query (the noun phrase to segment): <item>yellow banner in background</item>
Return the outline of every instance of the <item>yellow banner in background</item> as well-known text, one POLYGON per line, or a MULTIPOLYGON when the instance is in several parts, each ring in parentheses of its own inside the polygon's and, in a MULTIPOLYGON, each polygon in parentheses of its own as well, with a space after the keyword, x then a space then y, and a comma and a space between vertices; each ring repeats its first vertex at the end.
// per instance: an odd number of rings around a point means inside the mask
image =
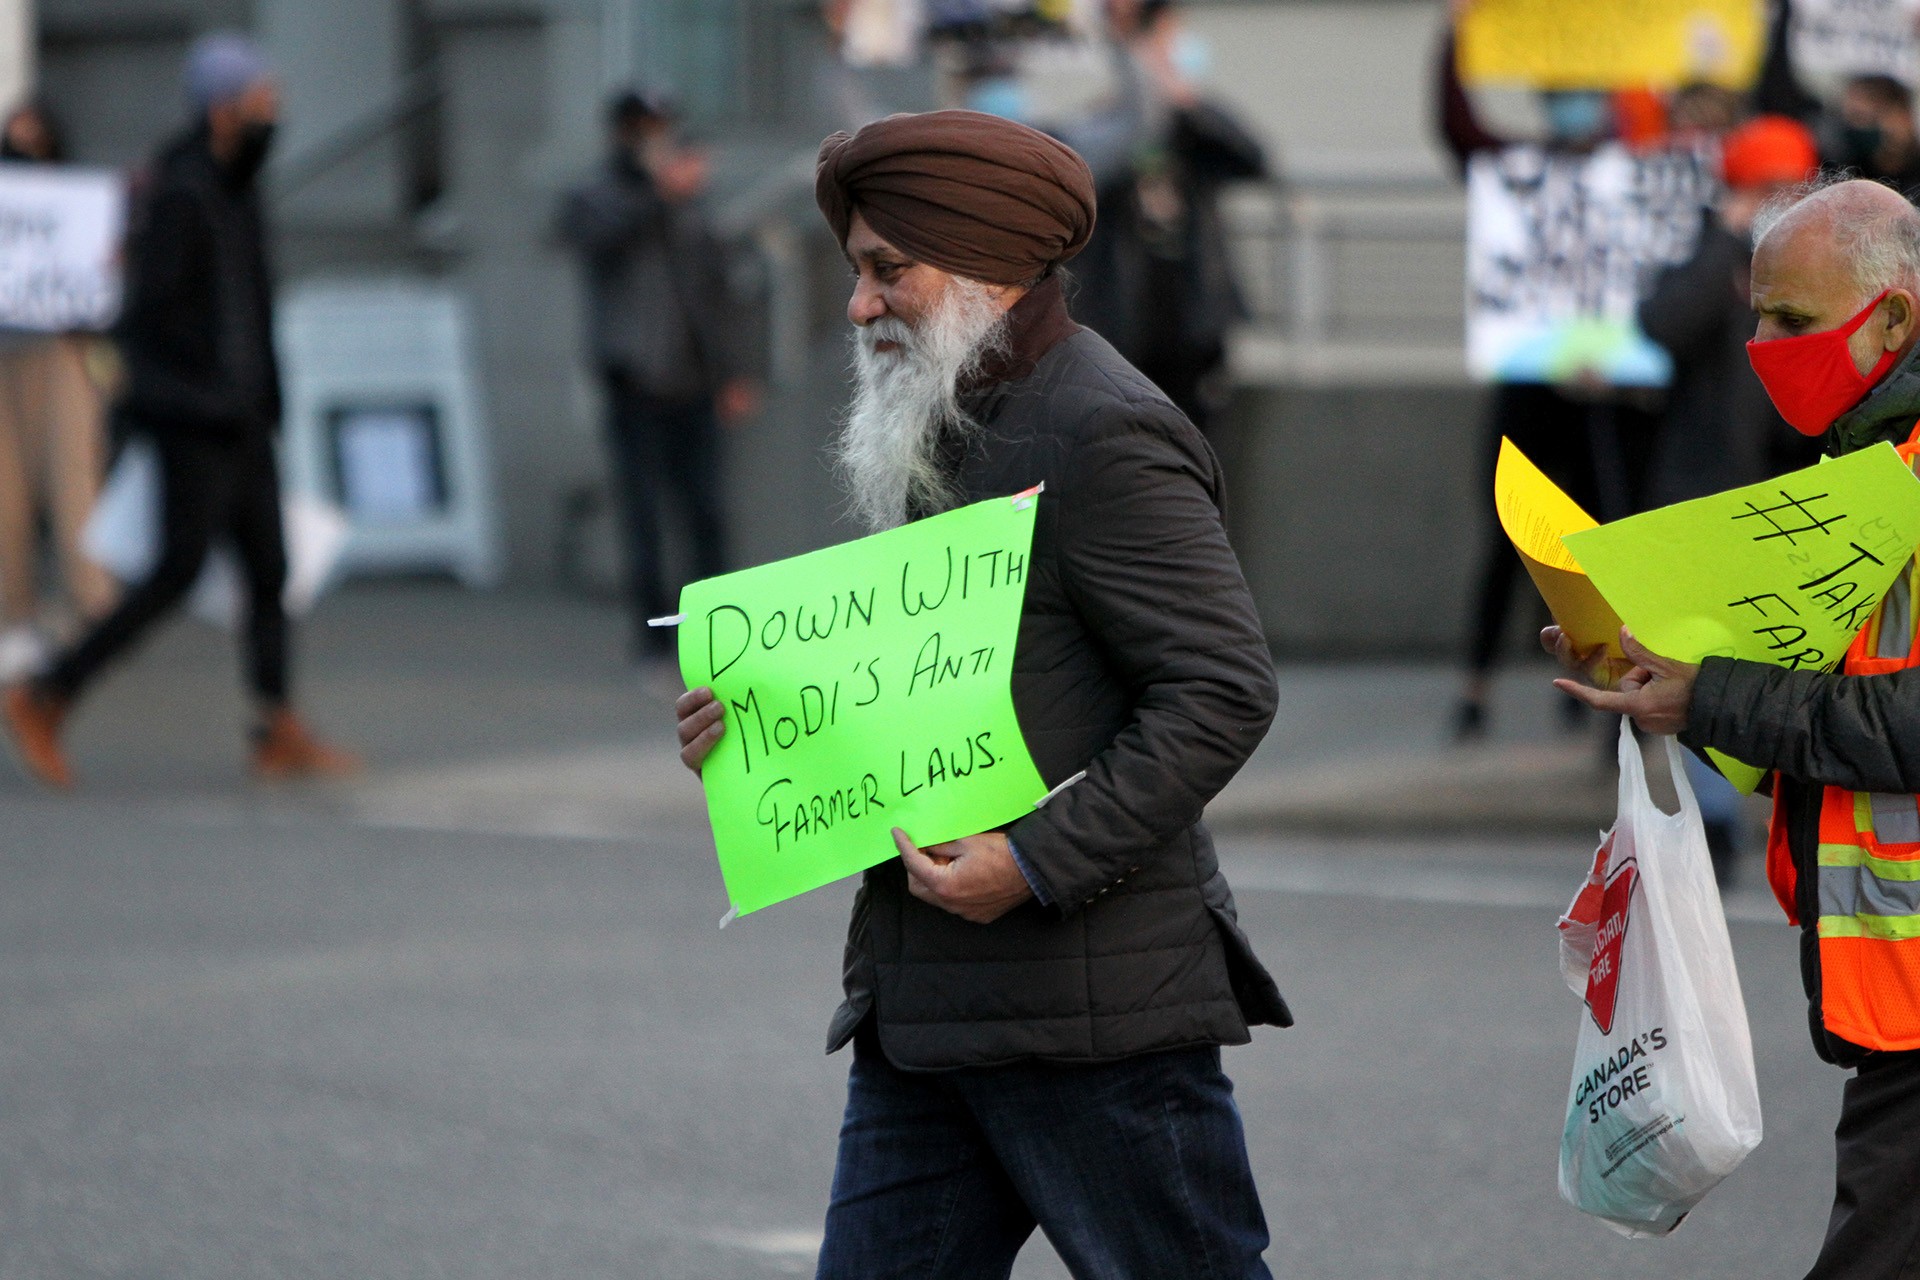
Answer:
POLYGON ((1764 50, 1765 27, 1762 0, 1475 0, 1458 23, 1458 61, 1461 79, 1469 85, 1518 85, 1546 89, 1673 88, 1702 79, 1741 90, 1756 79, 1764 50))

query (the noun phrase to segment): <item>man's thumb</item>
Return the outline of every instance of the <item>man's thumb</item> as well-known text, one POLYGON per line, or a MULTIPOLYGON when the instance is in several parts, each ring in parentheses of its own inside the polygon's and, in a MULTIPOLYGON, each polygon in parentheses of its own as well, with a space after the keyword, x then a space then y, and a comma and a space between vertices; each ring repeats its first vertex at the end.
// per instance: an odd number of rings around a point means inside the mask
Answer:
POLYGON ((1621 643, 1624 654, 1638 666, 1645 668, 1656 675, 1666 675, 1671 673, 1673 666, 1668 660, 1652 652, 1639 642, 1627 628, 1623 627, 1621 633, 1621 643))

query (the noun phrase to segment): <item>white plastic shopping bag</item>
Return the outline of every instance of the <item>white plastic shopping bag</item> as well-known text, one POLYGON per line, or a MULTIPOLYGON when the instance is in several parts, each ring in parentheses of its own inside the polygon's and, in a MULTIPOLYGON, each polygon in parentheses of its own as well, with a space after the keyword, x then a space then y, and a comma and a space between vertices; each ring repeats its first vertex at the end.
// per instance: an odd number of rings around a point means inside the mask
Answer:
MULTIPOLYGON (((149 440, 136 436, 122 447, 82 534, 82 552, 124 584, 139 581, 150 572, 159 554, 161 485, 157 452, 149 440)), ((282 520, 289 569, 282 603, 290 616, 299 617, 309 612, 327 585, 350 533, 348 518, 337 506, 304 493, 282 495, 282 520)), ((193 588, 190 607, 195 615, 219 626, 234 630, 240 625, 244 590, 232 549, 216 544, 193 588)))
POLYGON ((1567 1201, 1630 1237, 1665 1235, 1761 1141, 1761 1116, 1747 1018, 1698 809, 1674 739, 1662 739, 1681 807, 1675 816, 1660 811, 1649 795, 1640 751, 1624 719, 1619 744, 1620 781, 1617 820, 1597 851, 1592 871, 1560 923, 1561 965, 1570 987, 1585 1000, 1558 1164, 1560 1192, 1567 1201))
POLYGON ((82 532, 81 545, 85 555, 123 584, 138 581, 149 573, 158 555, 159 527, 159 478, 157 454, 149 441, 134 437, 121 448, 82 532))

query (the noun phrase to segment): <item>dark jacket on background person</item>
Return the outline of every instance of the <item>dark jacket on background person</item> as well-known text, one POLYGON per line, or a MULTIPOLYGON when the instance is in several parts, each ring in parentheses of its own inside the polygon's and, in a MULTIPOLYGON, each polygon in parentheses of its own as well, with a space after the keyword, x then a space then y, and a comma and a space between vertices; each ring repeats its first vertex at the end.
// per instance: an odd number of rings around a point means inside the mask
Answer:
POLYGON ((1819 118, 1823 105, 1800 81, 1793 64, 1791 48, 1792 0, 1778 0, 1770 8, 1768 36, 1759 76, 1752 91, 1752 106, 1756 113, 1788 116, 1812 126, 1819 118))
POLYGON ((588 307, 588 335, 593 358, 601 373, 621 379, 628 387, 659 400, 687 402, 709 398, 726 382, 741 373, 739 321, 729 290, 725 251, 698 202, 673 203, 663 197, 646 171, 623 154, 614 156, 597 176, 567 194, 560 209, 559 232, 582 256, 588 307))
POLYGON ((128 375, 120 409, 145 429, 233 441, 277 430, 281 412, 281 386, 272 337, 272 282, 256 183, 232 177, 211 152, 206 127, 199 126, 166 148, 134 200, 128 247, 126 298, 116 332, 128 375))
POLYGON ((1755 327, 1747 293, 1752 247, 1711 216, 1703 222, 1699 243, 1687 261, 1663 269, 1638 312, 1640 326, 1674 358, 1674 374, 1652 459, 1646 506, 1655 507, 1716 493, 1814 462, 1818 447, 1779 418, 1745 351, 1755 327))
POLYGON ((1268 647, 1223 523, 1220 466, 1199 432, 1103 339, 1069 320, 1057 277, 1038 285, 1012 309, 1013 355, 964 401, 979 427, 948 455, 966 502, 1014 494, 1043 481, 1011 684, 1024 738, 1048 787, 1087 774, 1006 832, 1054 905, 1030 900, 990 925, 973 924, 912 897, 898 859, 869 870, 856 899, 846 948, 845 1001, 831 1024, 829 1052, 844 1045, 871 1014, 886 1058, 903 1069, 940 1069, 1034 1059, 1095 1062, 1180 1046, 1245 1043, 1249 1024, 1291 1025, 1286 1005, 1243 934, 1200 813, 1264 737, 1278 697, 1268 647))
MULTIPOLYGON (((1701 664, 1684 741, 1696 748, 1710 747, 1755 766, 1778 771, 1775 802, 1782 806, 1790 852, 1796 866, 1803 983, 1810 1002, 1810 1027, 1816 1051, 1825 1060, 1844 1066, 1856 1066, 1869 1052, 1828 1031, 1823 1022, 1819 948, 1819 819, 1825 785, 1866 793, 1920 794, 1920 668, 1883 675, 1851 676, 1785 668, 1741 660, 1709 657, 1701 664)), ((1829 452, 1843 455, 1882 441, 1904 444, 1920 421, 1920 349, 1918 345, 1861 403, 1836 421, 1825 439, 1829 452)))
POLYGON ((1204 103, 1170 112, 1165 138, 1155 139, 1115 183, 1099 193, 1100 215, 1091 240, 1073 268, 1080 287, 1072 309, 1128 360, 1140 366, 1196 361, 1205 366, 1219 362, 1229 328, 1246 315, 1235 281, 1218 200, 1226 183, 1264 177, 1267 171, 1264 149, 1226 110, 1204 103), (1159 166, 1178 194, 1179 212, 1172 225, 1160 226, 1144 207, 1137 188, 1145 166, 1159 166))

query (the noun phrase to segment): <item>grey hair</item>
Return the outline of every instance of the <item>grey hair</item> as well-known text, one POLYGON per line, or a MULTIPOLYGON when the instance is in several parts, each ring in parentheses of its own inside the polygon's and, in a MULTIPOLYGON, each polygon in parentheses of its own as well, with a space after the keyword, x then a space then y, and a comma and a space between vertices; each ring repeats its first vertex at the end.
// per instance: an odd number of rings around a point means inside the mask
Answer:
MULTIPOLYGON (((1891 287, 1920 288, 1920 216, 1910 206, 1901 214, 1838 197, 1819 200, 1830 220, 1830 234, 1850 265, 1852 281, 1862 299, 1891 287)), ((1754 217, 1751 241, 1756 252, 1769 234, 1800 206, 1856 179, 1846 173, 1828 171, 1807 182, 1787 188, 1769 198, 1754 217)))

